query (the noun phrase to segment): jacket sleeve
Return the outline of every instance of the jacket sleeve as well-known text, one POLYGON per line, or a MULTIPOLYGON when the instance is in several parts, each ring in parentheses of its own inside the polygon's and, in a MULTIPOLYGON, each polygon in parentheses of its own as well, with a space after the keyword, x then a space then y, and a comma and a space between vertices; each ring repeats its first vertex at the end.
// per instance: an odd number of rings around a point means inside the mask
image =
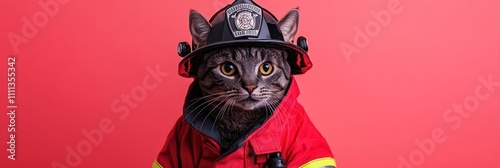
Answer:
POLYGON ((313 168, 336 168, 336 163, 332 153, 328 144, 326 140, 316 128, 310 120, 303 108, 300 104, 296 104, 296 108, 301 112, 297 113, 296 120, 296 125, 297 133, 290 139, 294 139, 293 140, 289 149, 287 153, 289 159, 286 167, 313 168))
POLYGON ((183 120, 181 116, 177 121, 173 128, 168 135, 167 138, 166 142, 160 152, 158 156, 154 162, 152 166, 152 168, 173 168, 180 167, 180 160, 179 151, 178 147, 180 146, 179 143, 179 132, 181 131, 183 120))

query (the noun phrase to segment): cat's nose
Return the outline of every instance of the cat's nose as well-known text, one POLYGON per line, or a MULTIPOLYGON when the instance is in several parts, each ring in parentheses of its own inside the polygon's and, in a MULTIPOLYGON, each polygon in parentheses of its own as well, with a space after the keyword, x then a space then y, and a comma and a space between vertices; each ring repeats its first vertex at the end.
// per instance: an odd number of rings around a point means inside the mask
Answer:
POLYGON ((247 86, 244 86, 249 93, 252 93, 253 91, 256 87, 257 86, 251 85, 247 86))

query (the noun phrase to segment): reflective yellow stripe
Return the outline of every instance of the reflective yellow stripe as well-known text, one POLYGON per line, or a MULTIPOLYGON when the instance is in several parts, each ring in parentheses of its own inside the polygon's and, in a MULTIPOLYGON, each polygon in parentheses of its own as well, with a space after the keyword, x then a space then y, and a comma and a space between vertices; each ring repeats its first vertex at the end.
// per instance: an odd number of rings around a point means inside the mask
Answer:
POLYGON ((156 159, 154 163, 153 162, 152 168, 163 168, 157 161, 156 159))
POLYGON ((321 158, 313 160, 299 167, 302 168, 318 168, 324 166, 332 166, 336 167, 336 163, 334 158, 328 157, 324 157, 326 158, 321 158))

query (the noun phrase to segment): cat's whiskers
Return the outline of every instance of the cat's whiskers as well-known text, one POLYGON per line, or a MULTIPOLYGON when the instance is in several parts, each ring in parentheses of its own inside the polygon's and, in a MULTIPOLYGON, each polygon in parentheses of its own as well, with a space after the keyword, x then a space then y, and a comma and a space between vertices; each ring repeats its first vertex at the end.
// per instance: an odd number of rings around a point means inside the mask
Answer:
POLYGON ((266 115, 266 122, 267 120, 272 114, 274 110, 273 109, 273 108, 269 102, 269 100, 265 99, 264 102, 265 100, 266 115))
MULTIPOLYGON (((292 125, 288 125, 290 124, 294 124, 293 125, 294 126, 297 127, 295 120, 291 120, 291 122, 288 122, 291 117, 289 113, 290 112, 284 111, 286 109, 277 109, 277 111, 276 111, 282 120, 282 122, 285 124, 282 124, 288 127, 288 129, 292 129, 290 128, 292 125)), ((271 96, 277 98, 281 98, 281 103, 284 103, 288 105, 288 107, 291 107, 290 111, 291 110, 298 110, 298 108, 299 107, 295 106, 295 101, 291 101, 289 98, 285 97, 283 97, 279 95, 276 96, 276 94, 272 93, 271 96)))
POLYGON ((236 101, 237 100, 229 100, 229 102, 228 100, 224 106, 223 106, 217 115, 213 123, 211 130, 212 133, 215 126, 219 119, 219 117, 221 122, 224 116, 225 112, 229 110, 229 113, 232 109, 232 107, 236 101))
POLYGON ((290 119, 290 116, 285 114, 287 114, 287 112, 282 108, 278 108, 281 106, 279 105, 281 101, 275 101, 274 100, 273 105, 275 107, 276 119, 278 123, 279 121, 279 126, 278 128, 285 133, 288 133, 290 128, 288 120, 290 119))
POLYGON ((217 108, 220 104, 224 103, 223 107, 224 106, 226 106, 228 102, 229 101, 222 101, 219 103, 211 110, 210 111, 205 117, 202 122, 201 126, 200 126, 202 129, 205 122, 207 119, 208 118, 210 117, 211 113, 213 113, 217 108))
MULTIPOLYGON (((200 104, 195 108, 188 113, 186 117, 186 118, 198 108, 203 105, 206 104, 207 106, 214 102, 215 101, 216 101, 220 98, 224 97, 228 97, 235 93, 237 91, 231 90, 230 91, 218 93, 200 97, 201 98, 194 98, 199 100, 192 103, 187 107, 184 109, 189 109, 190 107, 194 105, 198 102, 202 100, 206 100, 204 102, 200 104), (206 99, 210 97, 215 97, 208 100, 206 99)), ((207 107, 205 106, 202 110, 198 110, 201 111, 207 107)), ((196 117, 197 116, 193 117, 196 118, 196 117)))
POLYGON ((277 129, 278 128, 283 131, 284 131, 287 126, 287 122, 285 122, 286 120, 285 116, 283 116, 283 110, 279 108, 278 109, 279 103, 279 101, 272 101, 272 107, 273 105, 274 113, 272 114, 276 115, 276 121, 278 122, 274 122, 278 125, 277 129))
MULTIPOLYGON (((275 110, 275 106, 273 102, 269 103, 271 102, 268 100, 263 100, 265 104, 266 112, 266 122, 267 120, 267 119, 273 115, 275 114, 273 113, 275 110), (269 112, 269 116, 268 114, 269 112)), ((274 123, 277 129, 278 127, 279 129, 279 124, 278 126, 276 122, 274 122, 274 123)), ((261 133, 266 132, 267 129, 269 129, 269 127, 267 127, 264 129, 266 130, 261 133)), ((260 133, 259 135, 261 135, 260 133)))
MULTIPOLYGON (((189 112, 186 116, 186 118, 189 118, 187 117, 193 113, 193 112, 198 111, 198 113, 194 116, 193 120, 193 122, 200 113, 202 111, 207 107, 221 98, 225 96, 226 95, 220 95, 214 98, 208 99, 210 100, 205 101, 199 105, 197 106, 189 112), (204 106, 202 109, 198 110, 196 110, 197 108, 204 106)), ((187 107, 186 109, 188 109, 187 107)))
POLYGON ((228 93, 222 92, 218 93, 211 94, 204 96, 188 100, 186 103, 191 103, 192 101, 196 101, 192 103, 195 103, 199 101, 205 99, 203 98, 213 97, 211 96, 216 96, 226 94, 228 93))
POLYGON ((219 114, 218 112, 214 120, 211 130, 212 133, 214 128, 214 127, 218 121, 220 116, 221 116, 221 113, 225 112, 225 111, 227 107, 226 104, 227 106, 227 102, 226 102, 219 112, 219 114))
MULTIPOLYGON (((288 110, 298 111, 302 111, 298 108, 300 107, 296 105, 296 99, 295 101, 290 99, 286 97, 285 96, 282 100, 283 103, 287 104, 288 107, 292 107, 288 110)), ((292 124, 293 124, 293 126, 297 129, 298 127, 295 120, 291 120, 293 121, 289 123, 292 124)), ((288 112, 283 113, 290 118, 291 118, 290 113, 288 112)))
MULTIPOLYGON (((206 100, 207 99, 211 97, 216 97, 209 100, 212 100, 216 98, 220 98, 218 97, 225 95, 222 93, 219 94, 214 94, 205 96, 198 98, 193 99, 193 100, 198 99, 194 102, 190 103, 188 101, 189 105, 190 106, 188 106, 183 109, 190 109, 190 107, 198 103, 199 101, 204 100, 205 100, 205 101, 201 104, 199 105, 202 105, 209 102, 209 101, 206 100)), ((189 114, 186 116, 189 116, 190 112, 189 114)))

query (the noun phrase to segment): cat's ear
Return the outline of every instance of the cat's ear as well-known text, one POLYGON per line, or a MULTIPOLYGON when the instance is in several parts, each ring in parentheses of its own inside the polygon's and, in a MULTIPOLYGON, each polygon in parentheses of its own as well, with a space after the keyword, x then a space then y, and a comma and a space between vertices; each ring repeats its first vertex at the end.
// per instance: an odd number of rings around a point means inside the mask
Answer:
POLYGON ((194 10, 191 10, 189 18, 189 27, 193 40, 193 47, 194 49, 198 48, 207 44, 208 35, 211 29, 211 25, 208 22, 201 14, 194 10))
POLYGON ((282 33, 284 37, 284 41, 287 42, 293 43, 293 41, 298 29, 299 17, 299 12, 298 8, 295 8, 291 10, 279 21, 279 26, 282 33))

